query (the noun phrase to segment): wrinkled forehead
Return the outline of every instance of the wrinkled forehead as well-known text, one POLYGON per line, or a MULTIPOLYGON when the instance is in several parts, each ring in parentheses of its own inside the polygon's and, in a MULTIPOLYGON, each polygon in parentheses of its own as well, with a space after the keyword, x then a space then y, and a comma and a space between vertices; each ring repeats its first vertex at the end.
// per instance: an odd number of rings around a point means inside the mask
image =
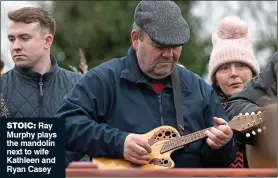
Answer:
POLYGON ((37 32, 40 32, 41 30, 40 24, 37 22, 29 23, 29 24, 21 22, 19 22, 9 21, 8 28, 8 35, 12 35, 15 36, 22 34, 33 34, 37 32))

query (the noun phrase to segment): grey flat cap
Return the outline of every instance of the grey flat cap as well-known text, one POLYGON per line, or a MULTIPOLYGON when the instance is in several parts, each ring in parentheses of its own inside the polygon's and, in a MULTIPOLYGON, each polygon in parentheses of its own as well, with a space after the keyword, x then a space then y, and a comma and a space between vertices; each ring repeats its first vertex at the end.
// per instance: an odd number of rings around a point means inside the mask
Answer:
POLYGON ((189 40, 190 36, 190 32, 189 27, 187 23, 183 17, 179 6, 174 3, 176 2, 170 1, 141 1, 137 6, 135 10, 134 16, 134 20, 136 24, 146 32, 152 40, 161 45, 167 45, 171 46, 178 45, 182 45, 186 44, 189 40))

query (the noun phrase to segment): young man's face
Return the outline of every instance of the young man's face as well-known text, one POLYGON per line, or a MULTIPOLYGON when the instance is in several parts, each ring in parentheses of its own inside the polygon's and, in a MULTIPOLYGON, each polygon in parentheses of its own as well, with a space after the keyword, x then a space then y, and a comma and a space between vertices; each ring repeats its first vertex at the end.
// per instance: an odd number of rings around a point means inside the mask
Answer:
POLYGON ((38 22, 36 22, 28 24, 20 22, 15 22, 11 21, 9 24, 8 31, 9 46, 12 58, 16 66, 20 68, 30 69, 34 68, 47 53, 48 46, 47 43, 46 37, 43 32, 38 22))
MULTIPOLYGON (((169 47, 167 46, 161 46, 152 41, 146 33, 143 40, 137 39, 133 36, 133 46, 137 54, 138 59, 138 63, 142 71, 149 76, 154 79, 160 79, 164 78, 168 76, 172 73, 176 66, 180 57, 182 49, 182 46, 169 47)), ((133 32, 133 35, 135 36, 137 32, 133 32)))

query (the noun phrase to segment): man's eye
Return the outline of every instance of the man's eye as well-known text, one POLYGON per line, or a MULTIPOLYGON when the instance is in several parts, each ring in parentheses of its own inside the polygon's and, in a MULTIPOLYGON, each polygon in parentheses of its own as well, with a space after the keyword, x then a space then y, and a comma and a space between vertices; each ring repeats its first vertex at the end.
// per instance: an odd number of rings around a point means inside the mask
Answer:
POLYGON ((154 45, 155 48, 160 49, 162 48, 162 46, 156 45, 154 45))

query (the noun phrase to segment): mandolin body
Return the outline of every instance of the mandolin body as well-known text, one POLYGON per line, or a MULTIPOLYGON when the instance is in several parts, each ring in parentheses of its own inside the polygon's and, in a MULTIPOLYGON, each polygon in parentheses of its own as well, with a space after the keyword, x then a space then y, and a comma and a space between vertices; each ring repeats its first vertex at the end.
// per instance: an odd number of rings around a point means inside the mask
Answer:
POLYGON ((164 169, 173 168, 175 164, 171 158, 171 153, 178 149, 183 148, 181 147, 177 148, 167 152, 163 153, 160 152, 164 143, 170 139, 180 137, 180 135, 178 131, 174 128, 170 126, 161 126, 159 127, 154 129, 147 133, 141 135, 141 137, 151 145, 152 151, 150 154, 151 158, 148 164, 144 165, 138 165, 130 162, 123 159, 112 159, 100 157, 101 158, 93 158, 93 163, 95 163, 98 167, 98 169, 126 169, 133 168, 154 169, 164 169))

